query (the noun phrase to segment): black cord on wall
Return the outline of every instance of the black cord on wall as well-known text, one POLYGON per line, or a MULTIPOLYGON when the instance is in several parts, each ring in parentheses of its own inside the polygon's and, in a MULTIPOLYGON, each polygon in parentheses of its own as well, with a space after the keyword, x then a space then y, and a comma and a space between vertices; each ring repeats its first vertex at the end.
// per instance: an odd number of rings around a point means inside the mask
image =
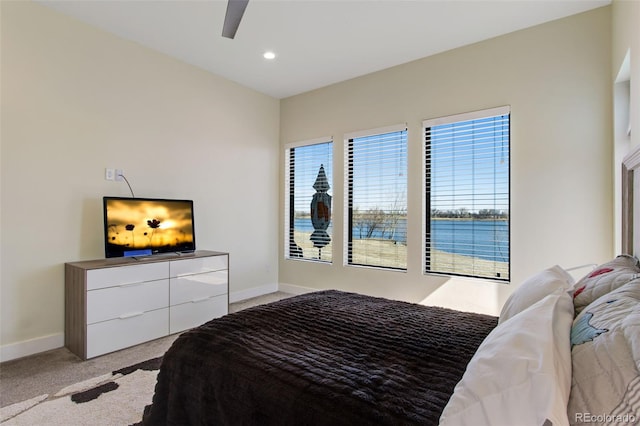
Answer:
POLYGON ((124 175, 125 174, 118 174, 117 177, 122 177, 127 184, 130 190, 132 198, 135 198, 135 196, 131 186, 128 180, 124 175))

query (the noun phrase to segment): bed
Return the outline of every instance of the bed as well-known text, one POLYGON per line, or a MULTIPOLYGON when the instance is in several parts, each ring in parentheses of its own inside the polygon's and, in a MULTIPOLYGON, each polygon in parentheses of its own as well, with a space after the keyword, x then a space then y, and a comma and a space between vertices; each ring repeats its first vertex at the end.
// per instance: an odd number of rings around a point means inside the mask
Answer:
POLYGON ((497 318, 370 297, 359 294, 328 290, 298 296, 228 315, 181 335, 164 357, 158 380, 154 402, 147 418, 149 424, 299 425, 304 424, 347 425, 360 424, 428 424, 430 419, 438 417, 471 358, 484 338, 497 325, 497 318))
MULTIPOLYGON (((640 423, 640 263, 635 256, 623 254, 591 269, 578 279, 556 264, 525 280, 508 299, 498 317, 425 306, 335 290, 318 291, 251 308, 209 322, 181 335, 164 355, 152 403, 145 410, 142 424, 149 425, 459 425, 611 425, 640 423)), ((623 192, 625 215, 626 248, 638 255, 638 237, 633 232, 633 219, 640 209, 633 207, 634 183, 640 174, 640 148, 625 160, 627 179, 623 192)))

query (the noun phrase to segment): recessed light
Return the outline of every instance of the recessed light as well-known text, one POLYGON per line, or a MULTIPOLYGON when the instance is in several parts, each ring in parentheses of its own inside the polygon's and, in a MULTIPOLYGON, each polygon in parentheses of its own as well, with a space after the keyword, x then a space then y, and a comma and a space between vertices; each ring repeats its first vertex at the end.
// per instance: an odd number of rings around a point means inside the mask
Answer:
POLYGON ((263 54, 263 56, 264 58, 270 60, 275 59, 276 56, 274 52, 270 51, 268 51, 263 54))

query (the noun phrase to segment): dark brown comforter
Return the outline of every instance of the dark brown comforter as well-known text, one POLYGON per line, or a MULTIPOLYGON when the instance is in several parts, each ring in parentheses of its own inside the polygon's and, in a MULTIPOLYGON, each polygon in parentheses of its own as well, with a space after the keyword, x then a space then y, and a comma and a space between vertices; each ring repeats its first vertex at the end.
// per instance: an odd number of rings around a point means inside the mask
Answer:
POLYGON ((252 308, 211 321, 180 336, 166 353, 159 374, 152 405, 145 409, 143 425, 383 425, 436 424, 456 384, 461 378, 470 359, 484 338, 498 324, 495 317, 407 303, 336 291, 323 291, 303 295, 252 308))

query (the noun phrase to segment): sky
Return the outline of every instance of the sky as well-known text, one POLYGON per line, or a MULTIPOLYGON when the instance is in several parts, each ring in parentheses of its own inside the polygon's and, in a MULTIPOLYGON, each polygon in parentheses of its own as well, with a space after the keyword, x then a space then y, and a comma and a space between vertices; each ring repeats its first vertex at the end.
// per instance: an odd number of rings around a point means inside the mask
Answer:
MULTIPOLYGON (((460 123, 438 125, 431 128, 431 177, 431 208, 442 210, 466 209, 473 212, 483 209, 509 210, 509 115, 472 120, 460 123)), ((377 207, 384 209, 406 209, 407 189, 407 132, 403 131, 353 139, 353 164, 354 183, 353 204, 361 210, 377 207)), ((314 192, 313 186, 321 163, 324 167, 329 183, 333 188, 333 142, 323 143, 295 148, 296 161, 295 174, 296 194, 295 211, 308 212, 314 192)), ((334 194, 331 188, 327 193, 334 194)))
POLYGON ((295 206, 295 211, 309 213, 311 200, 316 191, 313 187, 319 171, 320 165, 324 167, 326 176, 331 187, 327 193, 333 195, 333 143, 329 141, 325 143, 304 146, 295 148, 295 206))
POLYGON ((473 212, 482 209, 494 209, 508 211, 509 205, 509 116, 497 116, 458 123, 435 126, 431 128, 432 145, 430 150, 432 167, 431 192, 431 209, 450 210, 464 208, 473 212))

